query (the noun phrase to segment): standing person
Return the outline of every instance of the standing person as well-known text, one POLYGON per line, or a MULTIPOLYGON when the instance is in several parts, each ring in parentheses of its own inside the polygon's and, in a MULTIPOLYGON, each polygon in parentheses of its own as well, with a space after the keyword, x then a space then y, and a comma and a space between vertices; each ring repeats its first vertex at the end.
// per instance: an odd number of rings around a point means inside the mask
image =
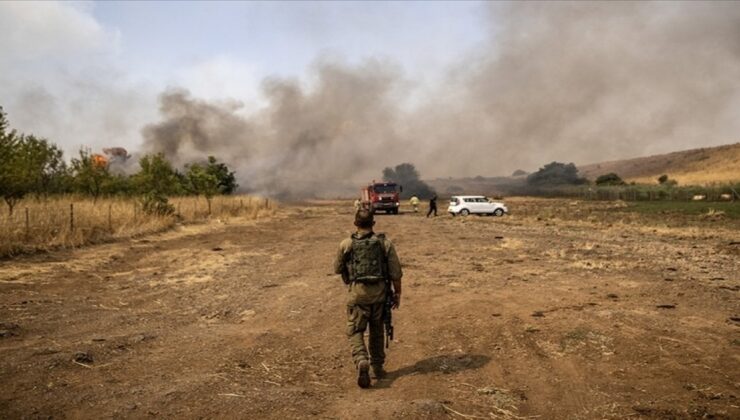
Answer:
POLYGON ((432 213, 433 211, 435 218, 437 215, 437 206, 436 202, 438 197, 435 193, 432 198, 430 200, 429 206, 429 210, 426 217, 428 218, 432 213))
POLYGON ((418 213, 419 209, 418 208, 420 201, 418 197, 414 196, 412 196, 409 201, 411 206, 412 206, 415 213, 418 213))
POLYGON ((347 304, 347 334, 351 345, 352 357, 357 369, 357 383, 362 388, 368 388, 370 384, 370 372, 375 379, 381 379, 385 373, 383 367, 385 360, 384 340, 385 336, 383 311, 387 293, 393 294, 393 309, 400 307, 402 269, 393 244, 382 234, 375 234, 373 230, 374 223, 373 212, 362 208, 355 215, 356 233, 341 242, 334 263, 334 272, 341 275, 348 287, 349 297, 347 304), (369 354, 364 338, 364 333, 369 325, 369 354))

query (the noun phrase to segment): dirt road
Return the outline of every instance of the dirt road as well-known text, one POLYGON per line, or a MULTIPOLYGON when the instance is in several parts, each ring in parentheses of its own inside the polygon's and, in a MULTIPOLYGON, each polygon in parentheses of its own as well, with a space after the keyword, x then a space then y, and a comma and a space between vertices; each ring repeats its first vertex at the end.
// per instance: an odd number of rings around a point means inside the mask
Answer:
POLYGON ((186 226, 172 232, 140 239, 0 262, 0 418, 107 418, 111 417, 216 418, 514 418, 536 416, 541 419, 654 418, 740 418, 740 259, 738 230, 733 227, 689 228, 620 223, 586 217, 561 220, 546 211, 567 205, 563 201, 518 199, 508 202, 513 216, 426 219, 416 214, 378 217, 377 227, 396 243, 405 271, 405 293, 401 309, 395 313, 397 341, 389 349, 388 378, 367 391, 357 388, 344 333, 345 292, 340 280, 330 272, 338 241, 351 233, 351 203, 321 203, 283 207, 274 219, 186 226))

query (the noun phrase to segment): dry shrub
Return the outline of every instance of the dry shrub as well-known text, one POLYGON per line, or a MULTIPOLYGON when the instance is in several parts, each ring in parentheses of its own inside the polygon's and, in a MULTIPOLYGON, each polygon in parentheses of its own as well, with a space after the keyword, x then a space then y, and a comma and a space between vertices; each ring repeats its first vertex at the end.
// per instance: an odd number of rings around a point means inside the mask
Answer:
POLYGON ((275 210, 275 203, 264 198, 249 196, 218 196, 211 199, 210 214, 207 200, 202 197, 177 197, 169 199, 176 212, 171 215, 158 215, 145 212, 140 200, 135 198, 107 198, 95 200, 74 196, 61 196, 48 198, 28 198, 18 204, 12 217, 6 211, 0 214, 0 258, 24 252, 44 250, 60 247, 71 247, 164 231, 179 222, 186 223, 205 221, 211 218, 226 219, 233 218, 254 219, 271 216, 275 210))

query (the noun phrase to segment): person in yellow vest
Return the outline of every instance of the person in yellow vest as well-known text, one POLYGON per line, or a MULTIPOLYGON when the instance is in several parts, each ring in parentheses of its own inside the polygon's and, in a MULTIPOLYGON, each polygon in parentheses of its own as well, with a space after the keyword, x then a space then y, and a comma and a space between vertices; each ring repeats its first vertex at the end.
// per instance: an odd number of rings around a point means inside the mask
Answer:
POLYGON ((420 201, 418 197, 414 196, 413 195, 409 201, 411 206, 412 206, 415 213, 418 213, 420 201))

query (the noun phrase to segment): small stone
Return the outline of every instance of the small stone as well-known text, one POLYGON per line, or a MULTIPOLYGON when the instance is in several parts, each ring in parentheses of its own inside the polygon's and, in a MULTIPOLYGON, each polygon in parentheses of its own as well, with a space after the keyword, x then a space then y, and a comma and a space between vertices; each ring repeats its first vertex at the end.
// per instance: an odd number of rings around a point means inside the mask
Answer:
POLYGON ((93 359, 92 355, 88 352, 78 352, 74 354, 73 360, 79 363, 88 364, 89 364, 93 363, 93 359))

